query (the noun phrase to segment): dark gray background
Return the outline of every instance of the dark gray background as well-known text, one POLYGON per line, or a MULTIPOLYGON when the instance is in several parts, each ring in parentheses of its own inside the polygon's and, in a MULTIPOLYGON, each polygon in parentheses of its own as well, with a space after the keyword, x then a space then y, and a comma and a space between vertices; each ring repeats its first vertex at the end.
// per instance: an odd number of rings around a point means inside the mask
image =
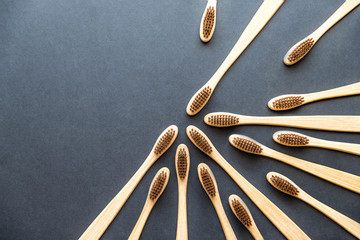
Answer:
MULTIPOLYGON (((228 136, 233 133, 245 134, 272 148, 288 154, 358 175, 360 174, 360 160, 358 156, 328 150, 305 148, 294 149, 276 144, 271 135, 284 127, 246 126, 222 129, 208 127, 202 121, 204 114, 215 111, 226 111, 248 115, 254 115, 359 114, 360 97, 356 96, 313 103, 292 111, 277 113, 266 108, 268 100, 280 94, 315 92, 360 81, 360 8, 356 9, 324 35, 305 59, 293 67, 286 67, 282 62, 283 56, 291 46, 314 30, 342 4, 342 0, 287 0, 264 29, 235 63, 221 81, 207 106, 195 117, 186 116, 185 110, 188 100, 212 75, 226 56, 260 5, 262 1, 243 0, 239 1, 219 0, 215 33, 210 43, 204 45, 199 38, 199 25, 206 1, 89 0, 55 1, 27 0, 0 0, 0 188, 0 239, 77 239, 100 212, 133 175, 150 151, 158 135, 169 125, 176 124, 179 128, 179 135, 173 147, 161 157, 145 176, 101 239, 127 239, 139 216, 152 178, 159 168, 168 166, 172 174, 167 188, 152 211, 142 234, 142 239, 175 239, 177 212, 177 184, 174 165, 175 146, 183 142, 190 148, 191 162, 188 190, 188 219, 190 239, 224 239, 223 232, 211 202, 200 185, 196 172, 197 165, 201 162, 207 163, 215 174, 225 210, 239 239, 252 239, 249 233, 233 215, 227 202, 228 195, 235 193, 240 196, 248 205, 261 232, 266 239, 285 239, 282 235, 256 207, 219 166, 192 145, 186 136, 185 127, 191 124, 196 125, 206 133, 223 156, 242 174, 281 209, 313 239, 354 239, 350 234, 319 212, 299 200, 277 191, 267 183, 265 176, 268 171, 277 171, 286 175, 311 195, 357 221, 360 221, 360 206, 359 195, 274 160, 241 152, 230 146, 228 136)), ((360 134, 297 130, 303 133, 327 139, 360 143, 360 134)))

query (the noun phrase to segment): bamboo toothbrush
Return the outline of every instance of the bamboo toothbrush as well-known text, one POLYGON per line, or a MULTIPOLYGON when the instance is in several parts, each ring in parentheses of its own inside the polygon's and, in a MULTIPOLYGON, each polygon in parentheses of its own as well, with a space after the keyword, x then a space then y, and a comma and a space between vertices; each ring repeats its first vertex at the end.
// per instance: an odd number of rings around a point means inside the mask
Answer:
POLYGON ((232 195, 230 196, 229 197, 229 204, 234 214, 239 220, 248 230, 254 238, 256 240, 263 240, 263 238, 255 223, 251 214, 248 208, 245 203, 241 200, 241 198, 236 195, 232 195))
POLYGON ((166 187, 170 176, 170 172, 168 168, 164 167, 157 172, 157 173, 151 183, 147 197, 147 198, 140 216, 131 234, 128 239, 129 240, 138 240, 140 237, 148 217, 152 209, 166 187))
POLYGON ((287 65, 292 65, 296 63, 302 59, 311 49, 320 38, 334 25, 355 8, 360 4, 360 0, 345 0, 345 2, 334 12, 332 16, 325 21, 320 27, 308 36, 294 45, 286 54, 284 58, 284 63, 287 65))
POLYGON ((272 158, 280 161, 321 178, 330 182, 357 193, 360 193, 360 177, 355 175, 338 170, 318 164, 310 162, 297 158, 278 152, 263 145, 248 137, 242 135, 234 134, 229 137, 229 141, 231 145, 240 150, 250 153, 264 156, 272 158))
POLYGON ((86 230, 79 239, 82 240, 91 240, 98 239, 102 236, 105 231, 127 200, 142 178, 148 170, 163 153, 172 145, 176 138, 178 134, 178 129, 176 125, 171 125, 163 131, 157 140, 153 148, 150 153, 146 159, 134 175, 122 189, 110 202, 97 217, 86 230))
POLYGON ((179 198, 178 205, 178 212, 177 229, 176 240, 188 240, 187 213, 187 203, 186 198, 188 178, 189 172, 190 162, 190 158, 189 151, 186 145, 180 144, 177 149, 175 157, 175 166, 177 175, 178 183, 178 194, 179 198))
POLYGON ((295 147, 316 147, 330 149, 349 153, 357 155, 360 155, 360 144, 347 143, 343 142, 330 141, 316 138, 295 132, 287 131, 279 131, 273 134, 273 138, 277 143, 288 146, 295 147))
POLYGON ((201 162, 198 166, 198 173, 199 179, 204 189, 212 202, 218 216, 224 232, 225 236, 227 240, 235 240, 237 239, 235 234, 229 222, 220 199, 219 193, 217 185, 216 180, 211 170, 206 164, 202 163, 201 162))
POLYGON ((341 115, 333 116, 329 115, 297 116, 285 116, 267 117, 251 116, 239 115, 231 113, 221 112, 216 112, 208 114, 204 117, 204 122, 210 126, 219 127, 227 127, 239 125, 270 125, 303 128, 322 130, 332 131, 351 132, 360 132, 360 116, 347 116, 341 115))
POLYGON ((354 236, 360 240, 360 224, 357 222, 346 216, 317 200, 308 194, 288 178, 278 173, 274 172, 269 172, 266 177, 269 183, 278 190, 295 197, 305 202, 321 212, 338 224, 354 236))
POLYGON ((268 107, 275 111, 280 111, 292 109, 303 105, 309 103, 325 99, 341 97, 346 96, 356 95, 360 94, 360 82, 340 87, 324 91, 317 92, 305 94, 291 94, 283 95, 276 97, 272 99, 268 102, 268 107))
POLYGON ((217 0, 208 0, 206 7, 201 20, 200 29, 200 39, 204 42, 209 42, 211 39, 213 35, 215 29, 216 21, 216 12, 217 0))
POLYGON ((191 116, 197 114, 205 106, 212 94, 215 88, 223 76, 230 67, 241 54, 258 34, 263 28, 280 7, 285 0, 264 0, 264 1, 236 43, 232 49, 219 68, 205 85, 195 93, 195 94, 190 100, 186 109, 187 114, 191 116))
POLYGON ((288 239, 294 240, 299 239, 303 240, 306 239, 310 239, 296 224, 273 203, 249 182, 226 161, 223 157, 216 149, 209 139, 201 130, 194 126, 189 125, 186 130, 186 131, 189 138, 197 148, 198 148, 215 161, 218 165, 224 169, 227 173, 247 195, 254 203, 284 236, 288 239))

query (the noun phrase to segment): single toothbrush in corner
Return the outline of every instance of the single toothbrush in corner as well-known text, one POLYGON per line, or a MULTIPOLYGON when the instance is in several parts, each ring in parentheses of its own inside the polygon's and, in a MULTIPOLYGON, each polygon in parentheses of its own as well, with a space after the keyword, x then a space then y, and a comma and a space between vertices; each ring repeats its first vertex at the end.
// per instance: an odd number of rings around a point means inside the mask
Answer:
POLYGON ((241 198, 236 195, 232 194, 234 195, 229 196, 229 204, 234 214, 239 220, 248 230, 254 238, 256 240, 262 240, 264 239, 261 234, 257 227, 249 209, 248 208, 241 198))
POLYGON ((284 58, 284 63, 287 65, 292 65, 296 63, 302 59, 311 49, 320 38, 333 26, 350 12, 360 4, 360 0, 346 0, 321 26, 308 36, 303 39, 294 45, 286 54, 284 58))
POLYGON ((360 223, 357 222, 337 211, 324 204, 311 196, 299 187, 292 181, 286 177, 278 173, 274 172, 269 172, 266 177, 269 183, 278 190, 295 197, 303 201, 318 210, 338 224, 354 236, 360 240, 360 223))
POLYGON ((360 94, 360 82, 340 87, 328 90, 317 92, 305 94, 288 94, 279 96, 272 99, 268 102, 268 106, 271 110, 278 111, 282 111, 291 109, 296 108, 309 103, 325 99, 341 97, 347 96, 356 95, 360 94))
POLYGON ((258 34, 281 6, 285 0, 264 0, 264 1, 236 43, 230 52, 221 65, 218 69, 206 84, 196 92, 189 102, 186 109, 187 114, 191 116, 195 115, 205 106, 212 94, 217 85, 223 76, 230 67, 241 54, 258 34))
POLYGON ((204 122, 210 126, 219 127, 228 127, 240 125, 267 125, 282 126, 311 129, 331 131, 350 132, 360 132, 360 116, 330 115, 297 116, 272 116, 268 117, 258 116, 247 116, 224 112, 216 112, 208 114, 204 117, 204 122))
POLYGON ((300 133, 289 131, 278 131, 273 134, 273 140, 278 143, 284 145, 294 147, 315 147, 329 149, 348 153, 358 155, 360 155, 360 144, 349 143, 333 141, 325 140, 312 137, 300 133))
POLYGON ((184 144, 180 144, 177 149, 175 157, 175 167, 177 175, 178 185, 178 212, 177 227, 176 240, 187 240, 188 238, 187 212, 187 199, 186 201, 188 179, 190 164, 190 157, 188 147, 184 144))
POLYGON ((194 126, 189 125, 186 130, 187 135, 191 141, 196 147, 207 155, 217 163, 234 181, 274 225, 287 239, 295 240, 299 240, 310 239, 296 224, 273 203, 238 172, 229 164, 217 150, 214 146, 210 140, 201 130, 194 126))
POLYGON ((79 240, 96 240, 100 238, 106 230, 121 209, 136 187, 148 170, 165 151, 172 145, 176 138, 178 134, 178 129, 176 125, 171 125, 163 131, 157 140, 153 148, 146 159, 137 171, 124 187, 121 190, 110 202, 96 218, 81 236, 79 240))
POLYGON ((211 39, 213 35, 215 29, 216 23, 216 14, 217 0, 208 0, 206 7, 201 20, 200 29, 200 39, 204 42, 209 42, 211 39))
POLYGON ((150 213, 155 204, 163 192, 167 185, 170 176, 170 172, 168 168, 164 167, 157 172, 157 173, 152 181, 149 190, 144 206, 139 218, 128 239, 129 240, 138 240, 140 237, 143 229, 150 213))
POLYGON ((248 137, 238 134, 234 134, 229 137, 229 141, 232 146, 242 151, 250 153, 264 156, 278 160, 287 164, 294 167, 330 182, 344 188, 355 192, 359 194, 360 192, 360 177, 343 171, 338 170, 318 164, 310 162, 297 158, 284 154, 269 148, 248 137))
POLYGON ((235 240, 237 239, 235 234, 230 224, 225 212, 220 198, 216 180, 211 170, 206 164, 202 163, 201 162, 198 166, 198 176, 201 183, 203 187, 210 199, 215 209, 218 216, 224 232, 225 236, 227 240, 235 240))

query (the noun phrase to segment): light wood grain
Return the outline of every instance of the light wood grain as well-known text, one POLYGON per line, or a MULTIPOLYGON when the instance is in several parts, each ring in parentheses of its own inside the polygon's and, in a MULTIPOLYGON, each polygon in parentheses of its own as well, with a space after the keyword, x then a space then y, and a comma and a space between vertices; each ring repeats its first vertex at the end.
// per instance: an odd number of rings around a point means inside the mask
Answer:
POLYGON ((317 29, 312 33, 308 36, 294 45, 286 54, 284 58, 284 63, 287 65, 292 65, 294 64, 303 58, 303 57, 300 58, 296 61, 289 61, 288 59, 289 55, 293 52, 296 47, 301 44, 304 40, 312 38, 314 41, 314 46, 318 40, 333 26, 344 17, 360 4, 360 0, 346 0, 325 22, 317 29))
MULTIPOLYGON (((247 206, 242 200, 240 197, 234 194, 230 196, 229 197, 229 204, 234 214, 238 217, 234 208, 232 204, 232 201, 239 201, 246 211, 248 215, 251 222, 250 226, 243 224, 248 230, 254 238, 256 240, 262 240, 264 239, 259 230, 254 220, 250 211, 247 206)), ((240 218, 239 220, 241 221, 240 218)))
MULTIPOLYGON (((277 176, 284 179, 292 184, 297 188, 299 192, 297 195, 288 194, 302 200, 311 206, 318 210, 338 224, 354 236, 360 240, 360 224, 352 219, 348 217, 328 206, 309 195, 292 181, 288 178, 278 173, 274 172, 269 172, 267 175, 267 181, 277 189, 281 191, 281 190, 272 183, 271 178, 273 176, 277 176)), ((284 191, 283 191, 283 192, 288 193, 284 191)))
POLYGON ((360 82, 359 82, 357 83, 356 83, 340 87, 323 91, 305 94, 289 94, 278 96, 272 99, 268 102, 268 107, 273 110, 276 111, 282 111, 292 109, 313 102, 331 98, 334 98, 347 96, 356 95, 360 94, 360 82), (273 103, 278 100, 281 99, 287 98, 288 97, 301 97, 303 98, 303 102, 299 105, 293 107, 283 108, 274 108, 274 107, 273 103))
POLYGON ((281 126, 311 129, 331 131, 348 132, 360 132, 360 116, 352 115, 323 115, 301 116, 273 116, 269 117, 255 116, 247 116, 224 112, 216 112, 208 114, 204 117, 204 122, 210 126, 219 127, 227 127, 239 125, 268 125, 281 126), (216 124, 212 124, 209 118, 219 116, 231 116, 237 118, 239 122, 235 124, 223 125, 216 124))
POLYGON ((128 199, 141 180, 148 170, 165 151, 172 145, 176 138, 178 134, 178 129, 176 125, 171 125, 163 131, 157 140, 152 150, 146 159, 130 180, 128 182, 121 190, 109 203, 95 219, 86 230, 80 237, 79 240, 96 240, 100 238, 106 230, 128 199), (174 137, 168 145, 166 149, 163 150, 161 154, 154 154, 155 147, 161 138, 165 134, 171 129, 174 129, 175 133, 174 137))
POLYGON ((261 147, 262 151, 259 153, 253 153, 275 159, 309 173, 339 186, 355 192, 360 194, 360 178, 359 176, 342 171, 304 160, 284 154, 269 148, 262 144, 244 135, 234 134, 229 137, 229 141, 234 147, 239 149, 234 143, 234 139, 239 138, 245 139, 250 141, 261 147))
POLYGON ((218 69, 210 79, 203 87, 198 90, 190 100, 186 109, 187 114, 191 116, 197 114, 205 106, 214 90, 221 79, 226 72, 230 67, 242 53, 258 34, 281 6, 285 0, 264 0, 264 1, 251 20, 238 40, 230 52, 221 65, 218 69), (212 90, 210 96, 206 100, 204 104, 197 111, 191 112, 190 107, 194 101, 197 95, 206 87, 211 87, 212 90))
POLYGON ((203 187, 207 193, 215 209, 221 224, 226 238, 228 240, 235 240, 237 239, 235 234, 233 230, 227 217, 222 204, 221 201, 216 180, 210 168, 204 163, 200 163, 198 166, 198 173, 199 179, 203 187), (200 171, 200 170, 204 168, 207 170, 210 175, 215 188, 216 193, 215 196, 213 196, 209 195, 203 182, 202 179, 200 171))
POLYGON ((155 204, 167 186, 170 175, 170 170, 166 167, 162 167, 157 173, 154 177, 150 185, 149 192, 146 199, 144 206, 139 218, 128 239, 129 240, 137 240, 140 238, 141 234, 149 215, 155 204), (166 175, 165 181, 163 186, 161 190, 155 199, 151 199, 150 197, 150 193, 153 185, 157 178, 161 173, 165 173, 166 175))
POLYGON ((360 155, 360 144, 342 142, 325 140, 313 137, 296 132, 290 131, 279 131, 273 134, 273 140, 280 144, 292 147, 315 147, 329 149, 348 153, 358 155, 360 155), (283 143, 278 140, 278 135, 280 134, 295 134, 304 137, 306 137, 309 141, 306 145, 300 146, 296 146, 288 144, 283 143))
POLYGON ((186 145, 184 144, 180 144, 177 149, 175 157, 175 168, 177 173, 178 187, 178 212, 177 227, 176 240, 187 240, 188 238, 188 233, 187 212, 187 203, 186 199, 187 191, 187 186, 189 173, 190 163, 190 156, 189 151, 186 145), (178 163, 177 165, 178 159, 178 154, 180 149, 184 149, 186 153, 187 159, 187 167, 186 174, 185 178, 180 178, 179 174, 178 163))
POLYGON ((216 162, 235 182, 253 202, 284 236, 288 239, 294 240, 301 239, 310 239, 295 223, 264 195, 248 181, 228 163, 216 149, 209 139, 201 130, 194 126, 191 125, 187 127, 187 134, 189 138, 199 149, 203 151, 201 147, 197 145, 193 138, 191 136, 190 131, 195 130, 203 136, 206 141, 208 141, 212 148, 212 152, 208 153, 204 152, 206 154, 216 162))
POLYGON ((199 35, 200 33, 200 39, 205 43, 210 41, 212 37, 215 30, 216 23, 217 11, 216 6, 217 8, 217 0, 208 0, 207 4, 201 19, 200 28, 199 35), (204 26, 203 28, 204 19, 206 15, 207 10, 209 7, 213 7, 215 11, 214 14, 214 24, 211 31, 210 35, 207 37, 204 36, 203 32, 204 26))

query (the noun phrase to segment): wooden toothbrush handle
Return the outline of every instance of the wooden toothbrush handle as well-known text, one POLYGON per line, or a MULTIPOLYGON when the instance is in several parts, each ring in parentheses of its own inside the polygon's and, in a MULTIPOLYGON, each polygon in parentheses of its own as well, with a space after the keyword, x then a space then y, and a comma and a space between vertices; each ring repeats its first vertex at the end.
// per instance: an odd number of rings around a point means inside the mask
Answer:
POLYGON ((312 129, 333 131, 350 132, 360 132, 360 116, 312 116, 296 116, 274 117, 250 117, 238 115, 240 119, 240 124, 249 124, 272 125, 283 126, 312 129))
POLYGON ((335 150, 349 153, 357 155, 360 155, 360 144, 347 143, 341 142, 332 141, 324 140, 313 138, 311 138, 311 145, 317 147, 318 147, 335 150))
POLYGON ((149 215, 154 205, 153 203, 150 203, 148 199, 147 200, 135 226, 132 231, 128 239, 129 240, 137 240, 140 238, 141 234, 146 222, 149 215))
POLYGON ((80 236, 79 240, 97 240, 101 237, 127 200, 140 181, 147 171, 151 166, 153 162, 148 157, 137 171, 124 187, 121 190, 110 202, 95 219, 82 235, 80 236))
POLYGON ((324 99, 340 97, 354 95, 360 94, 360 82, 356 83, 340 87, 324 91, 317 92, 308 94, 304 94, 304 96, 306 100, 306 102, 310 102, 324 99))
POLYGON ((346 0, 322 25, 312 34, 310 35, 317 39, 318 39, 325 33, 334 25, 350 12, 360 4, 360 0, 346 0))
POLYGON ((235 234, 231 226, 227 217, 220 199, 220 197, 216 197, 213 201, 214 206, 221 224, 226 238, 228 240, 235 240, 237 239, 235 234))
POLYGON ((360 223, 359 223, 348 217, 337 211, 317 200, 306 193, 303 193, 303 196, 300 198, 318 210, 331 219, 357 238, 360 239, 360 223))
POLYGON ((250 183, 239 173, 218 153, 215 154, 218 155, 214 159, 227 173, 247 195, 253 202, 263 213, 274 225, 287 239, 295 240, 299 240, 310 239, 295 223, 264 195, 250 183))
POLYGON ((264 240, 264 239, 256 225, 254 226, 249 227, 249 230, 251 234, 255 240, 264 240))
POLYGON ((276 151, 268 148, 267 148, 262 151, 264 151, 263 155, 268 157, 273 158, 292 166, 314 175, 318 177, 340 186, 342 187, 360 194, 360 177, 349 173, 338 170, 318 164, 310 162, 290 156, 276 151))
POLYGON ((187 240, 188 238, 187 216, 187 212, 186 193, 186 185, 181 184, 181 186, 179 183, 179 195, 178 210, 177 229, 176 240, 187 240))
POLYGON ((276 12, 280 7, 283 4, 284 0, 264 0, 264 1, 251 20, 236 43, 235 44, 232 49, 219 68, 212 77, 209 81, 210 85, 211 85, 215 88, 217 84, 226 72, 236 60, 248 46, 263 28, 276 12))

